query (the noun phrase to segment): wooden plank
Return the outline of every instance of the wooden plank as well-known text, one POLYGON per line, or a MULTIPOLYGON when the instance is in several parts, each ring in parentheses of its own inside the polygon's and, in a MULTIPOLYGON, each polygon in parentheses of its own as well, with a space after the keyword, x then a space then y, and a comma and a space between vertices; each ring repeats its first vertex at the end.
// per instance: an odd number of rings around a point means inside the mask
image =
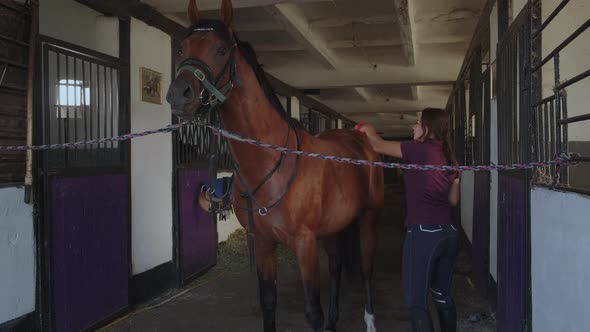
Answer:
POLYGON ((11 131, 16 132, 24 130, 26 130, 26 125, 27 123, 26 118, 6 117, 0 117, 0 128, 4 129, 2 134, 0 134, 0 135, 4 135, 6 131, 11 131))
POLYGON ((24 174, 24 167, 23 163, 14 162, 10 162, 8 163, 1 163, 0 166, 0 174, 6 174, 10 175, 19 174, 24 174))
POLYGON ((7 151, 0 153, 0 164, 17 164, 19 163, 24 164, 26 160, 26 152, 24 151, 19 151, 18 154, 13 155, 9 155, 7 151))
MULTIPOLYGON (((4 78, 1 83, 0 86, 4 86, 8 87, 26 89, 27 85, 26 78, 27 80, 27 71, 12 67, 8 66, 5 72, 4 78)), ((0 63, 0 77, 4 72, 4 66, 0 63)))
MULTIPOLYGON (((27 58, 27 52, 28 48, 21 47, 3 39, 0 39, 0 58, 12 59, 16 59, 20 63, 25 63, 27 58)), ((4 63, 0 62, 0 70, 3 70, 4 63)))
POLYGON ((24 96, 26 94, 27 90, 23 88, 12 87, 0 86, 0 92, 9 93, 11 93, 24 96))
MULTIPOLYGON (((3 106, 0 106, 0 117, 11 117, 22 118, 26 118, 26 108, 25 108, 21 106, 5 105, 1 105, 3 106)), ((1 101, 1 96, 0 99, 1 101)))
POLYGON ((19 95, 15 95, 13 94, 0 91, 0 100, 2 101, 0 104, 0 108, 4 108, 3 107, 8 105, 13 106, 22 106, 24 109, 26 106, 26 99, 19 95))
POLYGON ((2 40, 11 44, 12 45, 20 46, 21 47, 28 48, 28 44, 27 43, 17 39, 13 36, 9 36, 2 34, 0 34, 0 40, 2 40))
MULTIPOLYGON (((27 43, 23 40, 29 35, 29 12, 27 7, 10 0, 0 0, 0 101, 0 146, 26 145, 27 122, 26 117, 26 99, 22 93, 26 92, 27 84, 27 72, 28 50, 27 43), (22 95, 14 94, 17 92, 22 95)), ((26 151, 0 151, 0 183, 23 183, 26 169, 26 151)))
POLYGON ((27 13, 28 12, 26 6, 18 2, 11 0, 0 0, 0 10, 6 11, 10 11, 14 13, 21 13, 23 12, 27 13))
POLYGON ((18 159, 22 157, 24 158, 24 151, 0 151, 0 160, 7 160, 18 159))
POLYGON ((9 130, 3 131, 0 135, 0 139, 7 139, 21 141, 18 145, 24 145, 24 142, 26 142, 26 133, 23 132, 27 130, 22 129, 7 131, 9 130))
POLYGON ((0 146, 18 146, 23 145, 24 142, 26 142, 26 136, 24 135, 20 137, 13 137, 9 138, 0 136, 0 146))
MULTIPOLYGON (((0 6, 0 33, 5 36, 21 41, 28 36, 29 26, 28 22, 29 18, 28 15, 23 15, 23 11, 18 11, 10 10, 5 7, 0 6)), ((28 10, 24 10, 24 14, 28 14, 28 10)))

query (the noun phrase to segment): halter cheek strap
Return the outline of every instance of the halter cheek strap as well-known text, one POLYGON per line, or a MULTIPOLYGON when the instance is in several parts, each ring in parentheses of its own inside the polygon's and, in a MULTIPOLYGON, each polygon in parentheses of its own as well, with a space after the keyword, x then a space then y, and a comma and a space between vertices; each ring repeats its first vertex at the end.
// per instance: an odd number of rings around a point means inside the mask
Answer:
POLYGON ((235 43, 229 58, 223 69, 213 82, 210 81, 213 75, 207 64, 197 59, 189 58, 182 62, 177 70, 176 75, 178 76, 182 71, 187 71, 193 74, 202 84, 202 88, 199 95, 202 106, 209 106, 209 111, 226 102, 228 96, 234 86, 234 83, 241 87, 241 83, 237 75, 235 56, 235 43), (228 83, 221 88, 217 88, 217 84, 228 70, 230 71, 230 78, 228 83), (209 100, 203 100, 206 90, 209 94, 209 100))

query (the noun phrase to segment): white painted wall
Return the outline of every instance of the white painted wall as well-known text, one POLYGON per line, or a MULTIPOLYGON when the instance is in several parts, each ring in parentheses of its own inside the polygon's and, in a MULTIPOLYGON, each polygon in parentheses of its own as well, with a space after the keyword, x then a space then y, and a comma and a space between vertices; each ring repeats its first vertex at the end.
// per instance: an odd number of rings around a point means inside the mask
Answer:
POLYGON ((33 225, 32 208, 24 202, 24 189, 15 187, 0 189, 0 266, 3 266, 0 270, 0 324, 20 317, 35 310, 35 245, 33 225))
POLYGON ((590 198, 576 194, 557 192, 542 188, 533 188, 531 196, 531 240, 532 260, 531 264, 532 284, 532 303, 533 331, 537 332, 572 331, 588 331, 588 297, 590 293, 590 267, 588 263, 590 255, 590 224, 587 219, 590 214, 590 198))
POLYGON ((337 128, 339 129, 343 129, 343 123, 342 119, 338 119, 337 122, 337 128))
POLYGON ((474 172, 462 172, 461 177, 461 224, 470 242, 472 242, 473 218, 474 196, 474 172))
POLYGON ((299 120, 300 118, 300 102, 298 98, 296 97, 292 97, 291 100, 291 117, 299 120))
POLYGON ((281 96, 283 95, 276 94, 277 97, 280 103, 286 112, 287 108, 287 104, 288 100, 286 96, 281 96))
MULTIPOLYGON (((136 139, 131 141, 132 240, 132 254, 133 274, 137 274, 172 260, 172 145, 171 134, 157 134, 136 139)), ((161 93, 165 94, 171 78, 171 41, 168 35, 135 19, 131 19, 131 62, 130 66, 131 88, 131 131, 135 132, 164 127, 171 124, 171 110, 163 95, 161 105, 140 101, 140 66, 162 73, 161 93)))
POLYGON ((489 19, 490 25, 490 63, 492 63, 496 60, 496 56, 498 39, 498 7, 496 2, 492 8, 489 19))
POLYGON ((39 15, 39 30, 41 34, 81 46, 113 56, 119 57, 119 30, 118 19, 115 17, 105 17, 100 13, 93 10, 72 0, 45 0, 40 2, 39 15))

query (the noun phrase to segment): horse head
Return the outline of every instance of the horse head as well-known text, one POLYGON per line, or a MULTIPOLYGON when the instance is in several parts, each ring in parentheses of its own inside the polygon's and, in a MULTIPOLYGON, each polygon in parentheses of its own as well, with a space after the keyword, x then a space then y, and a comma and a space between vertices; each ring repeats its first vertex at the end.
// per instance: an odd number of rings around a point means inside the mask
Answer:
POLYGON ((173 114, 181 118, 191 118, 196 115, 212 110, 224 103, 237 80, 235 63, 236 59, 237 45, 232 29, 232 22, 233 12, 231 0, 223 0, 219 20, 201 19, 195 0, 189 0, 188 15, 191 25, 186 36, 182 42, 176 60, 178 64, 175 78, 169 87, 166 99, 171 106, 173 114))

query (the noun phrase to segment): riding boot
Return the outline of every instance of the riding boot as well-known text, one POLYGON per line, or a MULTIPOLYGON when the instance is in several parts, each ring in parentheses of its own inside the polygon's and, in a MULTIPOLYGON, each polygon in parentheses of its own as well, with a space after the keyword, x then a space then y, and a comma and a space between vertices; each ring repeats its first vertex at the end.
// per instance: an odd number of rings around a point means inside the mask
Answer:
POLYGON ((456 332, 456 311, 455 304, 447 307, 439 307, 437 308, 440 324, 441 332, 456 332))
POLYGON ((421 309, 412 309, 412 332, 432 332, 434 331, 430 314, 428 311, 421 309))

